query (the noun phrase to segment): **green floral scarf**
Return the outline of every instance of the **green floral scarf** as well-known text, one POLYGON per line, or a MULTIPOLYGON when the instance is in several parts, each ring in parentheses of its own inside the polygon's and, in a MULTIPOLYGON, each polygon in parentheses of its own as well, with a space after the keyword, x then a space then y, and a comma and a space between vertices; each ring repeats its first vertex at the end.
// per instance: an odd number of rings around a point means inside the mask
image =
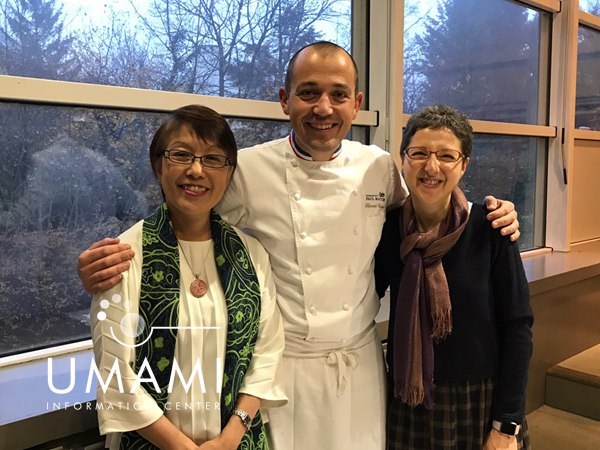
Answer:
MULTIPOLYGON (((139 313, 146 325, 142 334, 136 338, 136 344, 145 341, 153 327, 169 327, 169 329, 154 329, 150 340, 136 349, 135 371, 138 372, 146 357, 162 392, 157 393, 151 381, 141 383, 164 412, 168 396, 167 392, 177 336, 180 284, 179 255, 178 242, 171 224, 167 205, 163 204, 143 223, 143 259, 140 304, 139 313)), ((211 211, 211 228, 216 266, 226 301, 228 316, 227 340, 220 408, 222 429, 228 422, 234 409, 242 382, 250 364, 258 333, 260 320, 260 288, 256 272, 248 252, 236 231, 215 212, 211 211)), ((244 436, 238 448, 246 450, 268 450, 266 436, 260 413, 256 413, 250 429, 244 436)), ((123 433, 120 446, 121 450, 154 450, 158 448, 135 432, 123 433)))

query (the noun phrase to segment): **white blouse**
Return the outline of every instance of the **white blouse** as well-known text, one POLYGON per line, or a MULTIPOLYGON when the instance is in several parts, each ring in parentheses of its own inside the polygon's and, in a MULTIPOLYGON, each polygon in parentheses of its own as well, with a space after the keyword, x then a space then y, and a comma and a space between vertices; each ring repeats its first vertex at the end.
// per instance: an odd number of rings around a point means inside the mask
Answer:
MULTIPOLYGON (((219 435, 221 430, 220 409, 220 387, 222 383, 227 334, 227 308, 215 264, 212 241, 193 242, 178 241, 189 262, 180 254, 181 283, 179 317, 175 357, 185 383, 192 381, 186 390, 180 376, 174 374, 173 389, 168 395, 166 415, 172 423, 198 445, 219 435), (190 263, 208 285, 207 293, 201 298, 194 297, 189 290, 194 278, 190 263), (191 376, 199 360, 199 370, 191 376), (204 382, 204 387, 200 382, 199 371, 204 382)), ((92 302, 91 319, 95 358, 102 380, 106 382, 117 358, 122 382, 122 390, 116 373, 111 377, 105 393, 100 381, 97 390, 98 415, 101 434, 107 434, 107 448, 118 450, 122 432, 136 430, 153 424, 163 413, 153 399, 136 380, 137 375, 132 368, 135 362, 135 337, 138 317, 127 314, 138 314, 140 292, 142 261, 142 244, 141 240, 143 220, 120 236, 121 242, 130 244, 135 253, 130 270, 125 272, 121 283, 109 290, 95 295, 92 302)), ((261 315, 259 333, 250 366, 245 376, 240 392, 261 398, 261 409, 282 406, 287 403, 280 363, 284 345, 283 325, 276 301, 275 289, 267 254, 258 241, 236 230, 244 242, 255 266, 261 289, 261 315)), ((149 381, 151 374, 147 369, 141 373, 141 381, 149 381)), ((170 365, 164 369, 172 374, 170 365)))

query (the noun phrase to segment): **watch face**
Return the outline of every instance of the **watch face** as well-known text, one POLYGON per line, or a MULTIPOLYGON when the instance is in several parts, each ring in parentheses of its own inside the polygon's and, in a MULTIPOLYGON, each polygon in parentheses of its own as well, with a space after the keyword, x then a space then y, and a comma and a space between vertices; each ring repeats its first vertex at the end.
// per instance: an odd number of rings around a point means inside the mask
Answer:
POLYGON ((502 422, 499 431, 504 434, 511 435, 516 435, 518 430, 518 425, 514 423, 502 422))
POLYGON ((247 415, 244 421, 244 425, 246 426, 247 430, 250 430, 252 423, 252 421, 248 415, 247 415))

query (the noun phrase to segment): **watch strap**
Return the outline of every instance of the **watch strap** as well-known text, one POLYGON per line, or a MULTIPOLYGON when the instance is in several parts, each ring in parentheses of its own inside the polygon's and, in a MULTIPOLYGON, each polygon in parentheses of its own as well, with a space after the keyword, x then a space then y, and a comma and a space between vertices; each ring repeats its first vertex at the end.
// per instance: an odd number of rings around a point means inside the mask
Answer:
POLYGON ((243 425, 246 427, 246 431, 249 431, 251 427, 252 423, 252 419, 248 413, 240 409, 235 408, 232 414, 238 416, 241 420, 243 425))
POLYGON ((514 422, 501 422, 493 419, 492 427, 501 433, 506 435, 515 436, 519 433, 521 426, 514 422))

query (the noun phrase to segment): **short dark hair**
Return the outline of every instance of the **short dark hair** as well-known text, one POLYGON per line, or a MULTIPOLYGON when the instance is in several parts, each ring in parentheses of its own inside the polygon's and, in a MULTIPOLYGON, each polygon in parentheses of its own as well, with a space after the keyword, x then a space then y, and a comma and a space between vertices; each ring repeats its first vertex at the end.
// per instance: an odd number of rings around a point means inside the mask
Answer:
POLYGON ((426 107, 410 117, 403 131, 400 152, 403 155, 415 133, 419 130, 428 128, 433 129, 447 128, 461 141, 461 150, 465 159, 469 157, 472 151, 472 137, 473 131, 468 118, 465 114, 460 113, 454 108, 444 105, 426 107))
POLYGON ((199 105, 188 105, 173 111, 168 118, 164 121, 155 134, 151 143, 149 151, 150 161, 154 172, 156 175, 156 165, 164 153, 169 142, 173 135, 179 131, 182 127, 187 127, 198 139, 215 145, 224 150, 232 166, 232 175, 237 165, 237 145, 232 131, 224 117, 215 111, 207 107, 199 105))
POLYGON ((312 48, 322 57, 326 57, 331 56, 340 51, 342 51, 350 57, 353 65, 355 77, 355 97, 359 92, 359 78, 358 69, 355 61, 353 58, 345 49, 334 43, 326 41, 319 41, 306 45, 296 52, 289 61, 285 79, 285 88, 288 95, 291 93, 291 86, 295 64, 298 57, 305 49, 312 48))

